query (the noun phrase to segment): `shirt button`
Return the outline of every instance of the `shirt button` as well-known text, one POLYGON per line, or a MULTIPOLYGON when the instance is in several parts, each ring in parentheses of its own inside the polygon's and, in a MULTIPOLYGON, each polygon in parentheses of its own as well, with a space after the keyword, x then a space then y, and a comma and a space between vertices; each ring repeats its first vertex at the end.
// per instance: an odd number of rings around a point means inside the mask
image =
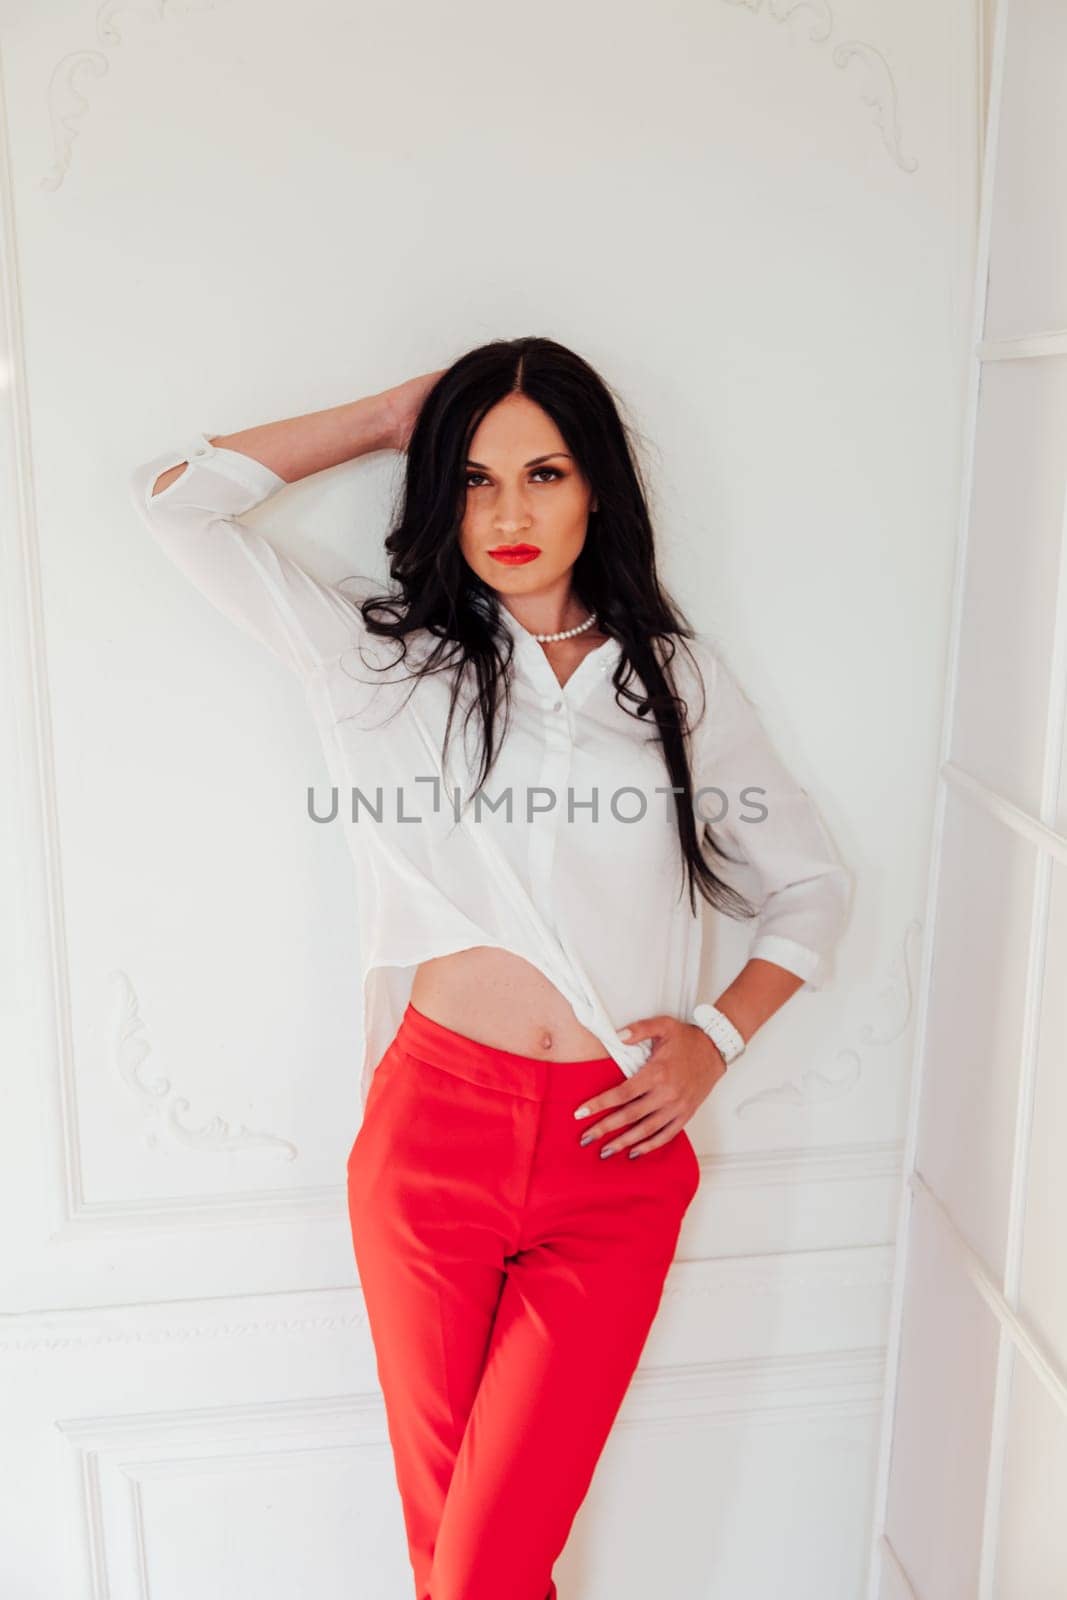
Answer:
POLYGON ((558 699, 550 705, 553 712, 558 712, 562 709, 563 705, 562 699, 558 699))

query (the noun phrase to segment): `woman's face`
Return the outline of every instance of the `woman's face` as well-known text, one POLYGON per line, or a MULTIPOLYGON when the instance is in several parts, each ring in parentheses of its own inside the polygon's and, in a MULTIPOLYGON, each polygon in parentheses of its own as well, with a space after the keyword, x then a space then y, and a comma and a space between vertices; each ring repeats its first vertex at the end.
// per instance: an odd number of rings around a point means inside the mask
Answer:
POLYGON ((553 420, 525 395, 510 394, 487 413, 472 437, 465 473, 466 493, 459 545, 468 564, 490 587, 507 596, 532 595, 558 585, 575 563, 586 538, 589 513, 597 504, 553 420))

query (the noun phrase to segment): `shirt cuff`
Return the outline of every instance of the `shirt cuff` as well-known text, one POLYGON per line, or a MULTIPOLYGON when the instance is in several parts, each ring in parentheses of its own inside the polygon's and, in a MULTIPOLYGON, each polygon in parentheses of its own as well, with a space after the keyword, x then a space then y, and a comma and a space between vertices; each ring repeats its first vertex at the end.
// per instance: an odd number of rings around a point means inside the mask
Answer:
POLYGON ((765 934, 755 940, 749 952, 749 959, 762 959, 780 966, 805 980, 805 984, 812 989, 820 988, 823 980, 824 959, 820 952, 779 935, 765 934))
POLYGON ((200 463, 236 482, 256 497, 256 504, 274 494, 289 482, 250 454, 211 444, 207 433, 195 433, 187 438, 185 450, 180 459, 188 459, 190 465, 200 463))

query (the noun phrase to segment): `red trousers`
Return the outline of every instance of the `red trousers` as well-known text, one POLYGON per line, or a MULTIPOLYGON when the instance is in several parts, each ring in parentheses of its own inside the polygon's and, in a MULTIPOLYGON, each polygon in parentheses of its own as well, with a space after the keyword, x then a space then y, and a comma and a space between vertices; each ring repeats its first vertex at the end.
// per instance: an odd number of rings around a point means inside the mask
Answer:
POLYGON ((580 1147, 579 1136, 597 1117, 576 1121, 572 1113, 585 1099, 625 1080, 611 1056, 556 1063, 497 1049, 430 1020, 409 1004, 396 1035, 373 1074, 362 1121, 348 1161, 348 1198, 355 1257, 376 1355, 417 1600, 558 1600, 551 1571, 586 1492, 654 1319, 685 1213, 699 1186, 699 1162, 685 1132, 639 1157, 598 1155, 607 1135, 580 1147))

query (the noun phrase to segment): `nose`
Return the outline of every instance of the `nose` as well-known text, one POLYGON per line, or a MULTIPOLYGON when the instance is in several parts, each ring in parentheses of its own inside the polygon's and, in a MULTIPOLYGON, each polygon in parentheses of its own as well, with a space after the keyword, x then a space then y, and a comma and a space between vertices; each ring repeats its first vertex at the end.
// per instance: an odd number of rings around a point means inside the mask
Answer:
POLYGON ((494 528, 499 535, 505 538, 528 529, 531 521, 526 505, 522 488, 510 489, 504 488, 500 492, 495 509, 494 520, 494 528))

